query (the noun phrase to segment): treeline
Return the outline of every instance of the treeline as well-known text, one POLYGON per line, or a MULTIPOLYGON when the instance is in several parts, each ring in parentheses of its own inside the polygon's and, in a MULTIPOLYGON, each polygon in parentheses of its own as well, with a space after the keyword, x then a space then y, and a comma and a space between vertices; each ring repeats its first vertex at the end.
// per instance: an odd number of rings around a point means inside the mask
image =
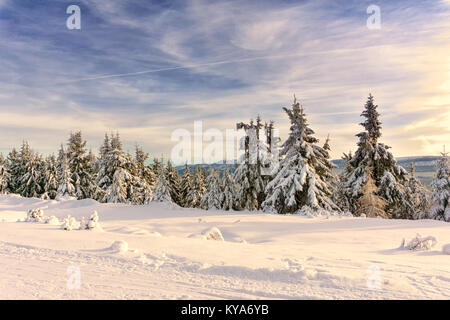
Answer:
POLYGON ((45 199, 89 198, 106 203, 125 203, 141 205, 154 201, 174 203, 182 207, 229 210, 259 210, 284 214, 329 215, 349 212, 358 216, 410 219, 431 218, 450 221, 450 168, 447 154, 443 153, 430 193, 415 176, 413 163, 409 173, 397 163, 388 146, 380 142, 381 124, 373 96, 369 96, 362 113, 364 130, 357 134, 359 138, 355 154, 344 154, 345 168, 340 175, 335 175, 329 153, 331 148, 329 137, 322 146, 309 126, 303 108, 295 98, 291 108, 283 108, 291 123, 289 138, 280 146, 278 139, 273 136, 274 122, 263 123, 259 116, 248 124, 240 122, 237 128, 246 131, 241 147, 244 152, 233 175, 227 167, 222 174, 210 167, 209 172, 197 166, 192 172, 188 165, 181 176, 169 160, 166 164, 157 158, 148 166, 149 155, 137 145, 133 155, 123 151, 119 135, 106 135, 98 155, 88 150, 80 132, 72 133, 66 146, 61 145, 58 156, 44 157, 30 149, 28 143, 24 142, 19 150, 13 149, 6 158, 0 157, 0 193, 13 193, 28 197, 37 197, 45 199))

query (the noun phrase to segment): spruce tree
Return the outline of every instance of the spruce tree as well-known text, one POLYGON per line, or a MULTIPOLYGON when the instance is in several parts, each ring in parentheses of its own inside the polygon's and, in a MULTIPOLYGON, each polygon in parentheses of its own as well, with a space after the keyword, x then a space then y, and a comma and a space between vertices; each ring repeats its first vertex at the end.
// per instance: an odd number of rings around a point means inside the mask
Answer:
POLYGON ((72 180, 68 162, 67 155, 62 144, 59 153, 58 158, 57 173, 58 185, 56 199, 63 199, 73 197, 75 197, 75 188, 72 182, 72 180))
POLYGON ((220 180, 218 173, 211 166, 208 176, 206 180, 206 191, 201 201, 200 207, 207 210, 214 209, 221 209, 222 205, 221 204, 221 197, 222 191, 221 187, 220 180))
POLYGON ((429 209, 429 191, 422 184, 415 174, 415 168, 414 163, 410 163, 410 171, 408 181, 405 187, 405 195, 403 199, 403 204, 398 210, 394 211, 393 215, 395 218, 406 219, 420 219, 425 218, 427 214, 429 209))
POLYGON ((9 178, 9 174, 7 168, 7 164, 6 160, 2 157, 4 156, 0 154, 0 195, 2 194, 6 194, 7 192, 9 178))
POLYGON ((19 180, 21 172, 21 164, 19 152, 14 148, 9 153, 7 157, 6 164, 9 177, 8 181, 7 190, 8 193, 17 193, 18 185, 19 187, 19 180))
POLYGON ((97 192, 97 196, 102 202, 111 203, 124 203, 141 204, 149 202, 150 198, 150 194, 149 190, 143 181, 137 175, 136 167, 131 155, 124 153, 120 139, 119 134, 115 136, 111 137, 109 151, 104 160, 101 161, 100 168, 96 181, 99 188, 97 192))
POLYGON ((86 148, 86 142, 82 138, 82 133, 79 131, 71 135, 68 142, 67 155, 69 167, 73 184, 75 188, 75 194, 78 199, 92 198, 95 189, 94 181, 92 175, 94 168, 86 148))
POLYGON ((189 200, 189 194, 193 187, 193 176, 191 171, 189 167, 186 162, 185 169, 181 178, 180 193, 180 197, 181 205, 182 207, 186 207, 188 208, 193 206, 193 205, 189 200))
POLYGON ((316 144, 320 141, 313 136, 314 132, 308 125, 303 109, 299 102, 294 98, 294 103, 291 109, 283 108, 290 120, 291 124, 289 137, 283 144, 281 152, 282 160, 280 161, 279 170, 273 180, 268 184, 266 189, 267 197, 263 204, 263 211, 276 212, 283 214, 291 213, 310 214, 318 214, 325 210, 328 212, 334 212, 339 210, 337 206, 331 199, 332 191, 332 187, 329 182, 332 172, 333 165, 327 158, 327 152, 321 147, 316 144))
POLYGON ((43 192, 41 198, 46 199, 55 199, 57 195, 58 183, 58 178, 57 161, 54 155, 49 155, 43 163, 43 169, 41 177, 41 184, 43 187, 43 192))
POLYGON ((193 177, 193 180, 192 187, 189 191, 186 197, 186 203, 188 203, 190 207, 195 208, 200 208, 200 204, 206 189, 204 176, 202 170, 200 166, 196 166, 193 177))
POLYGON ((169 160, 165 169, 166 179, 168 183, 169 190, 171 197, 172 201, 181 206, 182 201, 180 197, 181 179, 178 173, 173 166, 171 161, 169 160))
POLYGON ((223 174, 222 183, 222 191, 220 199, 221 203, 221 208, 224 210, 231 210, 235 209, 236 186, 233 177, 230 173, 228 167, 229 166, 226 166, 223 174))
POLYGON ((167 180, 167 174, 166 174, 163 162, 161 161, 162 162, 158 162, 158 166, 157 170, 158 174, 159 172, 155 188, 153 195, 152 202, 159 202, 171 204, 174 203, 172 197, 171 199, 170 187, 169 183, 167 180))
POLYGON ((390 147, 377 141, 381 136, 381 123, 379 120, 379 114, 372 95, 369 95, 365 108, 361 115, 366 120, 360 124, 366 130, 356 135, 359 139, 358 148, 354 155, 349 161, 349 167, 351 171, 349 172, 345 182, 345 191, 351 212, 356 211, 357 199, 363 194, 362 189, 368 177, 366 173, 367 167, 371 168, 371 176, 374 180, 378 191, 378 195, 387 200, 386 209, 387 215, 390 217, 394 211, 399 210, 403 205, 402 201, 405 194, 404 185, 406 182, 406 170, 397 164, 391 152, 387 151, 390 147))
POLYGON ((382 198, 377 195, 377 188, 371 174, 372 171, 370 167, 366 167, 366 172, 367 178, 362 188, 362 195, 357 201, 357 209, 354 215, 360 216, 364 215, 370 218, 377 218, 375 217, 388 218, 384 210, 386 204, 386 200, 382 198))
POLYGON ((429 218, 433 219, 446 221, 449 222, 450 220, 450 163, 448 155, 444 150, 442 157, 439 161, 437 165, 437 171, 435 177, 432 182, 431 185, 433 191, 432 196, 433 205, 431 209, 429 214, 429 218))
POLYGON ((44 169, 44 165, 42 157, 31 150, 27 142, 23 142, 19 156, 21 162, 21 166, 19 172, 17 193, 24 197, 34 197, 38 198, 44 194, 44 188, 42 182, 41 176, 44 169))

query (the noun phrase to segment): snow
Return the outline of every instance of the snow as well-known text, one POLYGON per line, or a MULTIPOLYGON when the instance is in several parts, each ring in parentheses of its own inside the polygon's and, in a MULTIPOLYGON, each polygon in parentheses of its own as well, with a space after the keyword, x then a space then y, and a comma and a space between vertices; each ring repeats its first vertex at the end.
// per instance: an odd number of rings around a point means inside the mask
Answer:
POLYGON ((7 195, 0 197, 0 264, 2 268, 0 279, 0 299, 450 299, 450 272, 449 245, 432 247, 425 251, 406 250, 398 247, 403 238, 412 239, 418 234, 431 235, 441 244, 450 244, 450 224, 444 221, 430 220, 404 220, 349 217, 342 215, 310 218, 298 215, 282 215, 243 211, 209 211, 169 206, 155 202, 141 206, 107 203, 101 204, 91 200, 67 200, 63 202, 7 195), (89 217, 94 211, 98 212, 104 232, 92 232, 74 229, 70 232, 62 230, 61 222, 69 215, 79 222, 82 217, 89 217), (46 216, 56 217, 61 224, 16 222, 26 218, 28 210, 44 208, 46 216), (224 241, 209 241, 189 235, 199 235, 215 227, 220 233, 224 241), (80 283, 73 281, 78 273, 80 283))
POLYGON ((445 245, 444 245, 442 249, 442 252, 445 254, 450 255, 450 243, 445 245))

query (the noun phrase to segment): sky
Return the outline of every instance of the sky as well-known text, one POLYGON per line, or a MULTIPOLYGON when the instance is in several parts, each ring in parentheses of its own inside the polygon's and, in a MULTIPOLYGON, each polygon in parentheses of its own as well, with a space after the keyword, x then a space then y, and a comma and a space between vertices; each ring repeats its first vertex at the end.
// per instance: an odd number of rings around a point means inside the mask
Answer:
POLYGON ((321 144, 330 134, 331 158, 340 158, 343 152, 356 149, 357 133, 362 131, 360 114, 369 93, 373 94, 381 116, 383 129, 380 141, 390 146, 394 156, 438 155, 445 143, 450 148, 450 0, 418 1, 279 1, 202 1, 84 0, 80 1, 0 0, 0 152, 5 154, 26 139, 36 151, 46 154, 56 152, 60 144, 66 142, 70 132, 81 130, 89 148, 96 152, 106 132, 119 132, 126 150, 132 151, 137 143, 153 156, 169 156, 177 142, 170 138, 177 128, 193 132, 194 121, 202 121, 204 130, 217 129, 224 133, 242 121, 247 122, 259 114, 264 121, 274 120, 283 140, 289 132, 289 121, 282 108, 292 105, 294 93, 304 108, 310 125, 321 144), (65 12, 70 5, 80 6, 81 29, 67 29, 66 22, 70 15, 65 12), (367 20, 373 15, 366 10, 371 4, 380 7, 380 29, 367 28, 367 20))

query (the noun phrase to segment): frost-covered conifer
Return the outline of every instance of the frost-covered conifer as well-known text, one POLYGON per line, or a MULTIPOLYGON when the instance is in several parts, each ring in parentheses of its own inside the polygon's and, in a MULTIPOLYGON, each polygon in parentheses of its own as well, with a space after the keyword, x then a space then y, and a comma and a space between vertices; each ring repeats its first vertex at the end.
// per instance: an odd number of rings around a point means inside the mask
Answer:
POLYGON ((431 184, 432 190, 433 188, 432 199, 433 205, 431 209, 429 214, 429 218, 439 220, 450 222, 450 163, 448 155, 445 151, 442 153, 442 157, 438 162, 436 175, 431 184))
POLYGON ((193 187, 193 176, 191 171, 189 167, 186 162, 185 169, 181 178, 180 192, 180 196, 181 206, 184 207, 192 207, 192 203, 190 203, 188 199, 189 199, 188 196, 193 187))
POLYGON ((186 197, 186 201, 189 205, 189 207, 198 208, 200 207, 200 204, 206 189, 204 176, 202 171, 200 167, 196 166, 194 173, 193 178, 192 188, 189 191, 186 197))
MULTIPOLYGON (((157 202, 170 203, 168 204, 174 203, 172 198, 171 198, 169 182, 167 180, 167 176, 165 172, 165 168, 163 167, 158 169, 159 174, 153 195, 152 202, 157 202)), ((161 166, 163 166, 163 164, 161 161, 161 166)))
POLYGON ((406 170, 397 164, 392 153, 387 150, 391 147, 377 141, 381 136, 381 123, 379 120, 379 114, 372 95, 369 95, 362 115, 366 120, 361 124, 365 130, 355 136, 359 137, 358 148, 354 155, 349 161, 349 171, 345 183, 345 191, 351 212, 356 211, 357 199, 363 194, 362 189, 367 179, 366 168, 370 166, 372 176, 378 189, 378 195, 382 197, 387 201, 386 210, 389 217, 393 212, 399 209, 402 205, 402 201, 405 194, 404 187, 406 183, 406 170))
POLYGON ((72 182, 75 188, 75 196, 79 199, 91 198, 95 191, 95 187, 94 180, 91 173, 94 171, 93 165, 86 148, 86 142, 82 138, 81 132, 80 131, 71 134, 68 141, 67 155, 69 168, 71 175, 72 182))
POLYGON ((75 188, 73 185, 70 171, 68 163, 67 155, 62 144, 59 153, 58 158, 57 173, 58 185, 56 199, 62 199, 66 198, 75 197, 75 188))
POLYGON ((41 177, 41 185, 43 186, 44 192, 41 196, 41 198, 46 199, 55 199, 57 195, 58 183, 57 162, 55 156, 51 155, 44 160, 43 167, 43 171, 41 177))
POLYGON ((236 186, 233 177, 230 173, 228 169, 228 166, 226 166, 223 174, 222 183, 222 191, 220 199, 221 203, 221 208, 224 210, 233 210, 235 207, 236 186))
POLYGON ((208 177, 206 180, 206 191, 201 201, 200 207, 208 210, 213 209, 221 209, 222 205, 221 204, 221 197, 222 191, 221 187, 220 180, 218 173, 211 167, 208 177))
POLYGON ((0 195, 2 194, 6 194, 7 192, 8 183, 9 179, 9 174, 7 169, 7 165, 6 161, 0 153, 0 195))
POLYGON ((96 182, 99 189, 96 196, 100 201, 110 203, 124 203, 141 204, 148 203, 150 199, 150 191, 148 187, 144 182, 137 174, 135 163, 130 155, 123 152, 119 135, 111 137, 111 144, 108 152, 100 163, 100 168, 98 173, 96 182))
POLYGON ((283 108, 291 122, 290 135, 283 145, 280 153, 283 158, 280 162, 278 172, 272 181, 267 185, 266 189, 267 197, 263 204, 263 211, 276 212, 284 214, 288 213, 313 214, 319 213, 324 210, 328 212, 334 212, 339 210, 337 206, 331 198, 332 188, 329 182, 332 175, 333 164, 327 159, 327 151, 317 145, 318 141, 313 135, 314 131, 308 127, 305 115, 303 109, 295 99, 291 109, 283 108))
POLYGON ((393 213, 393 217, 403 219, 420 219, 425 218, 429 210, 429 192, 427 188, 425 188, 415 174, 415 170, 414 163, 410 163, 410 171, 408 181, 405 187, 404 197, 402 202, 402 206, 393 213))
POLYGON ((181 179, 178 173, 173 166, 170 160, 169 160, 166 167, 165 172, 172 201, 181 206, 182 201, 180 198, 181 179))
POLYGON ((373 179, 371 176, 372 171, 370 167, 366 167, 366 172, 367 178, 365 179, 365 183, 361 189, 362 195, 357 201, 357 209, 355 213, 358 217, 359 216, 365 215, 366 217, 373 218, 379 217, 384 218, 388 217, 384 210, 386 204, 386 200, 377 195, 377 188, 373 179))

